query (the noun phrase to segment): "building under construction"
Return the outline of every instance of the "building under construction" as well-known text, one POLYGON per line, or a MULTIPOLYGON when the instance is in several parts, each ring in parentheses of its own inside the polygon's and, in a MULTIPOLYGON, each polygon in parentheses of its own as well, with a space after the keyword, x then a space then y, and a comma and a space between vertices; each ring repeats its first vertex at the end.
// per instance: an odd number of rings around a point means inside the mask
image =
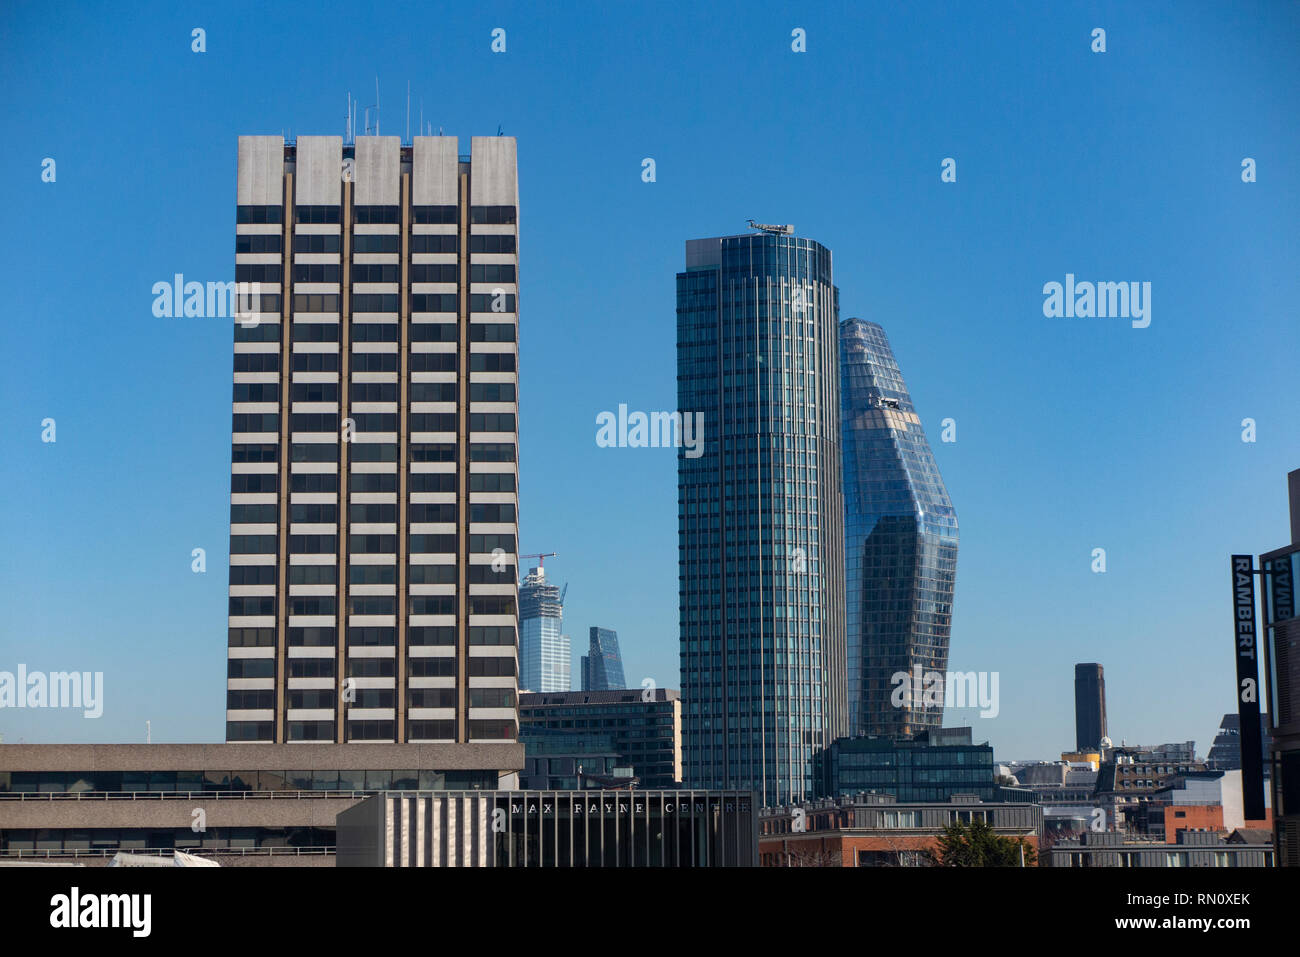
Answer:
POLYGON ((563 634, 563 594, 559 586, 550 583, 546 578, 543 565, 531 569, 519 586, 520 651, 520 689, 538 692, 566 692, 571 690, 571 653, 569 636, 563 634))

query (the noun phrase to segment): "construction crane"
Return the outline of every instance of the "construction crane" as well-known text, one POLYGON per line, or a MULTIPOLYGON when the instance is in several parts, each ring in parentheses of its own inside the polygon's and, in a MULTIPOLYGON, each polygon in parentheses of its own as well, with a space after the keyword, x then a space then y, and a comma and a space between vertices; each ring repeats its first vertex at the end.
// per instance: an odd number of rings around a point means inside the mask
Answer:
POLYGON ((517 556, 521 559, 530 558, 539 558, 539 568, 544 568, 544 557, 558 557, 556 553, 534 553, 532 554, 524 554, 517 556))
POLYGON ((748 219, 748 225, 752 228, 773 234, 786 235, 792 235, 794 230, 794 226, 790 224, 782 225, 776 225, 757 223, 752 219, 748 219))

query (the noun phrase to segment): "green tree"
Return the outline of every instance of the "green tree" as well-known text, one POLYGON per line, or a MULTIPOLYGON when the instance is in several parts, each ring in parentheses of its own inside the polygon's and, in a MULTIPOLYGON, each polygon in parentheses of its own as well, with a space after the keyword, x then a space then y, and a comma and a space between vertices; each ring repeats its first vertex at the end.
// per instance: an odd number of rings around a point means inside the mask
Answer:
POLYGON ((1021 849, 1023 848, 1025 866, 1036 865, 1037 857, 1034 847, 1022 839, 999 836, 989 824, 979 819, 967 824, 956 822, 946 827, 938 839, 938 847, 931 853, 936 865, 954 867, 1021 867, 1021 849))

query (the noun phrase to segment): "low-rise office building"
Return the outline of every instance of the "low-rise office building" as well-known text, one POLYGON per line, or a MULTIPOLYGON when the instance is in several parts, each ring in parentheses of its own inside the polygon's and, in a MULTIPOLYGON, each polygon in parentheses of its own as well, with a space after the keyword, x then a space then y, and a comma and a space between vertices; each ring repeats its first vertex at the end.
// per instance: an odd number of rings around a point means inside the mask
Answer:
POLYGON ((761 866, 821 866, 844 867, 875 866, 929 866, 944 829, 955 823, 987 822, 999 836, 1020 839, 1036 850, 1042 839, 1042 809, 1036 805, 1019 802, 984 802, 974 795, 955 795, 947 802, 903 802, 888 794, 863 794, 815 801, 804 805, 764 809, 759 816, 759 850, 761 866))
POLYGON ((817 753, 814 762, 815 788, 820 797, 831 797, 867 792, 890 793, 900 801, 925 802, 946 801, 956 794, 975 794, 983 800, 992 801, 998 797, 993 765, 993 748, 987 743, 973 744, 971 727, 924 730, 912 738, 896 739, 884 736, 843 737, 832 741, 829 747, 817 753))
POLYGON ((519 700, 520 736, 529 756, 544 757, 536 731, 570 733, 576 736, 598 734, 608 737, 623 766, 631 767, 641 786, 652 789, 679 787, 682 780, 682 718, 680 694, 675 690, 657 688, 592 692, 547 693, 522 693, 519 700))
POLYGON ((1119 833, 1086 831, 1075 838, 1058 842, 1045 855, 1044 865, 1060 867, 1268 867, 1274 864, 1273 846, 1268 840, 1244 831, 1234 831, 1230 836, 1210 831, 1179 831, 1175 844, 1149 840, 1135 840, 1119 833))
POLYGON ((267 743, 260 744, 46 745, 0 744, 0 858, 73 859, 93 864, 105 862, 118 852, 169 852, 178 849, 232 863, 333 863, 336 815, 372 794, 393 789, 467 789, 491 791, 516 785, 524 757, 519 744, 267 743))
POLYGON ((635 791, 539 791, 387 793, 373 796, 338 815, 338 866, 427 867, 753 867, 757 862, 757 834, 754 795, 747 791, 639 790, 635 791))

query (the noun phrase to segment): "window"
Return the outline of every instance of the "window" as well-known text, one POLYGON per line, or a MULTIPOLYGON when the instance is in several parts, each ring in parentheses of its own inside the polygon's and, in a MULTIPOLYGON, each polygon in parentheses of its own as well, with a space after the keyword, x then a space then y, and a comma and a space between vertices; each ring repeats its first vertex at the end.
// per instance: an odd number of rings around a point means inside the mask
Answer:
MULTIPOLYGON (((458 237, 454 234, 413 234, 411 238, 411 253, 456 253, 458 249, 458 237)), ((471 247, 472 243, 474 237, 471 237, 471 247)))
POLYGON ((300 205, 295 207, 295 219, 298 224, 340 224, 340 207, 336 205, 300 205))
POLYGON ((271 352, 245 353, 241 352, 234 355, 234 372, 279 372, 279 353, 271 352))
POLYGON ((323 294, 319 293, 295 293, 293 297, 293 308, 295 313, 310 312, 317 312, 338 313, 340 309, 340 295, 336 293, 323 294))
POLYGON ((397 283, 400 278, 398 264, 355 263, 352 267, 352 279, 353 283, 376 282, 397 283))
POLYGON ((438 312, 455 313, 458 308, 458 297, 456 293, 411 293, 411 312, 438 312))
POLYGON ((349 335, 353 342, 396 342, 398 338, 398 327, 396 323, 355 323, 351 326, 349 335))
MULTIPOLYGON (((238 234, 236 238, 236 253, 280 253, 282 249, 282 236, 279 232, 268 234, 238 234)), ((271 207, 277 209, 280 207, 271 207)))
POLYGON ((471 296, 470 311, 474 313, 513 313, 517 311, 515 294, 497 293, 473 293, 471 296))
POLYGON ((515 342, 515 325, 510 322, 496 322, 494 323, 473 323, 470 327, 470 341, 477 342, 515 342))
MULTIPOLYGON (((411 352, 409 359, 410 372, 441 372, 456 371, 457 367, 457 355, 452 352, 411 352)), ((396 367, 394 362, 394 372, 396 367)))
POLYGON ((516 272, 514 264, 471 264, 470 269, 470 282, 512 283, 516 282, 516 272))
POLYGON ((278 224, 283 222, 283 206, 274 205, 239 205, 237 209, 237 224, 278 224))
POLYGON ((512 254, 516 252, 516 237, 511 234, 481 234, 475 233, 470 235, 470 252, 512 254))
POLYGON ((475 224, 516 224, 516 206, 471 206, 470 213, 470 223, 475 224))
POLYGON ((228 662, 228 678, 267 678, 274 677, 275 662, 273 658, 230 658, 228 662))
POLYGON ((416 224, 456 224, 458 207, 454 205, 445 205, 435 206, 426 205, 412 207, 412 222, 416 224))
MULTIPOLYGON (((340 268, 339 264, 303 263, 294 263, 293 268, 293 279, 294 283, 320 282, 336 283, 340 281, 340 268)), ((277 269, 277 280, 267 280, 270 281, 278 281, 278 267, 277 269)))
MULTIPOLYGON (((515 428, 515 417, 513 413, 471 413, 469 417, 469 426, 471 431, 477 432, 481 431, 498 432, 513 432, 515 428)), ((512 454, 510 460, 514 460, 512 454)))
POLYGON ((411 265, 410 282, 453 283, 458 281, 459 266, 454 263, 426 263, 411 265))
POLYGON ((476 462, 515 462, 515 445, 508 443, 472 443, 470 449, 470 460, 476 462))
POLYGON ((337 233, 323 234, 314 234, 294 233, 293 251, 305 253, 340 253, 340 237, 337 233))
POLYGON ((386 233, 384 234, 355 234, 354 239, 354 249, 356 253, 398 253, 400 249, 400 237, 394 233, 386 233))
POLYGON ((355 224, 396 224, 400 222, 399 207, 395 206, 363 205, 357 205, 353 207, 355 224))
POLYGON ((498 402, 515 402, 515 385, 511 383, 470 383, 470 401, 498 402))
POLYGON ((412 342, 457 342, 457 328, 455 324, 447 323, 433 323, 421 322, 412 324, 410 328, 410 338, 412 342))
POLYGON ((398 312, 398 297, 396 293, 372 294, 354 293, 352 297, 352 308, 354 312, 398 312))
POLYGON ((499 372, 515 372, 515 357, 513 353, 496 353, 474 352, 470 354, 470 371, 499 372))

